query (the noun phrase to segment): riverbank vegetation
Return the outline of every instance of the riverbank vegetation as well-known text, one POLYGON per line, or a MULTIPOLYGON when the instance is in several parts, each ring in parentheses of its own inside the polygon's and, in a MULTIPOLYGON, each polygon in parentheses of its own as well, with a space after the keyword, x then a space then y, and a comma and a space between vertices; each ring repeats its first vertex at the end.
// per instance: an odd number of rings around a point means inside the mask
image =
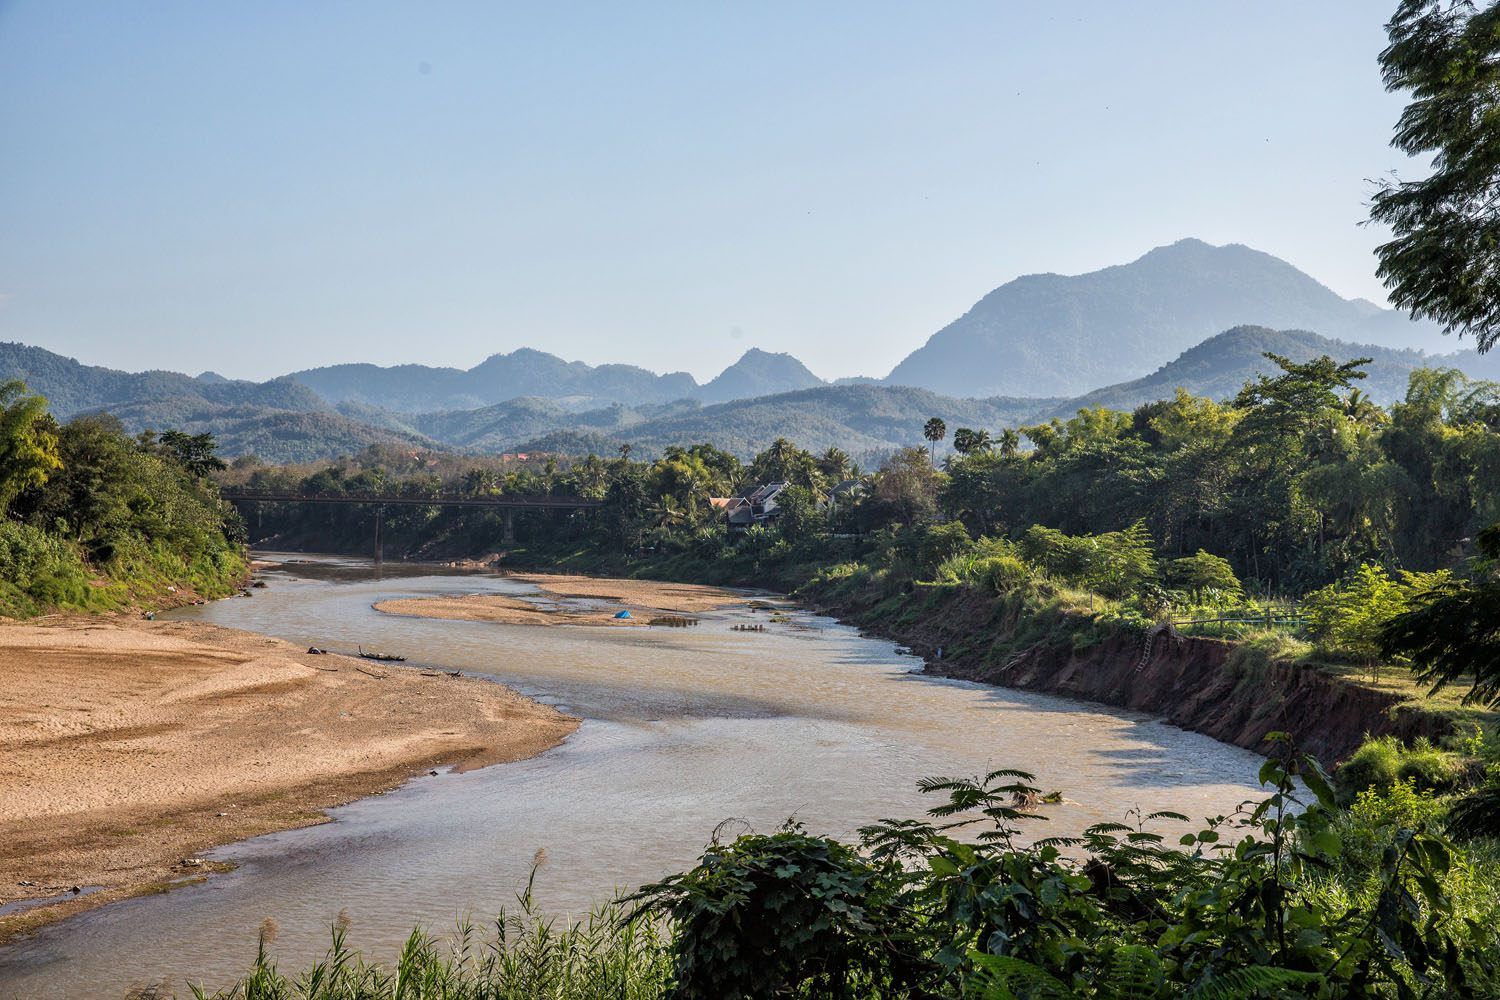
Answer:
POLYGON ((347 951, 340 922, 328 960, 291 976, 276 969, 266 928, 255 967, 242 982, 215 995, 223 1000, 356 997, 671 997, 683 1000, 792 996, 877 998, 1458 997, 1493 995, 1499 989, 1500 848, 1492 836, 1463 826, 1462 774, 1500 771, 1500 748, 1476 735, 1461 754, 1372 743, 1334 777, 1284 747, 1260 771, 1268 797, 1194 827, 1180 814, 1131 815, 1071 837, 1045 838, 1046 795, 1020 770, 923 783, 939 802, 924 819, 873 823, 851 844, 812 835, 796 825, 710 844, 699 863, 573 925, 537 914, 530 884, 482 945, 467 925, 448 943, 415 931, 392 967, 371 966, 347 951))
MULTIPOLYGON (((983 634, 988 659, 1042 640, 1086 645, 1123 630, 1144 635, 1167 621, 1178 632, 1249 642, 1273 662, 1423 691, 1407 667, 1415 652, 1384 643, 1385 625, 1446 595, 1461 601, 1490 570, 1480 539, 1500 508, 1500 385, 1471 381, 1455 371, 1419 369, 1402 401, 1385 410, 1360 395, 1361 364, 1324 358, 1301 364, 1273 356, 1274 370, 1223 402, 1183 394, 1127 412, 1086 409, 1070 420, 991 433, 958 427, 951 436, 961 450, 935 466, 928 447, 909 447, 863 474, 837 448, 815 456, 783 440, 746 462, 707 443, 671 449, 657 459, 547 457, 522 463, 372 452, 345 462, 298 468, 239 463, 223 479, 242 488, 352 495, 578 495, 602 502, 588 512, 526 512, 515 517, 515 544, 506 543, 503 515, 480 508, 387 507, 383 527, 386 552, 438 559, 504 553, 500 565, 789 589, 864 625, 894 624, 933 609, 951 592, 978 595, 1003 606, 1004 635, 983 634), (767 482, 786 482, 775 516, 732 530, 715 498, 736 496, 767 482)), ((374 507, 261 505, 247 513, 253 537, 270 545, 317 544, 356 552, 370 545, 374 507)), ((1465 684, 1466 659, 1450 657, 1451 668, 1417 675, 1417 681, 1465 684)), ((925 429, 935 440, 948 431, 938 420, 925 429)), ((1468 713, 1447 699, 1460 722, 1468 713)))
POLYGON ((0 383, 0 617, 26 617, 52 610, 111 610, 157 602, 187 591, 211 598, 229 593, 246 572, 242 529, 236 512, 221 500, 207 475, 223 465, 214 457, 212 436, 175 434, 128 436, 112 418, 101 415, 79 417, 61 426, 48 415, 45 401, 18 382, 0 383))

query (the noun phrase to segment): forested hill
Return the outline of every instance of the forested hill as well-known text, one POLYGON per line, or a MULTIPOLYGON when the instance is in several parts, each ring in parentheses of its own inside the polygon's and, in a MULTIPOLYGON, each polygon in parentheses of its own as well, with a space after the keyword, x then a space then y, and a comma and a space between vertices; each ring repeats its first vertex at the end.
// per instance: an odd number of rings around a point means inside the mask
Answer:
POLYGON ((1059 416, 1069 416, 1081 408, 1101 406, 1112 409, 1129 409, 1150 402, 1171 397, 1178 387, 1217 400, 1232 398, 1253 375, 1273 373, 1275 365, 1264 356, 1270 352, 1302 363, 1323 354, 1341 361, 1361 356, 1373 359, 1363 368, 1368 377, 1360 383, 1360 391, 1383 406, 1404 397, 1412 370, 1423 367, 1451 367, 1477 379, 1500 379, 1500 356, 1482 356, 1472 351, 1433 357, 1414 350, 1401 350, 1337 341, 1303 330, 1274 330, 1257 326, 1241 326, 1224 332, 1194 346, 1147 377, 1107 386, 1060 403, 1053 412, 1059 416))
POLYGON ((661 416, 621 430, 617 436, 645 454, 656 453, 668 446, 712 440, 720 447, 741 456, 751 456, 781 437, 793 438, 811 450, 822 451, 834 446, 860 458, 922 443, 922 424, 936 413, 955 425, 998 428, 1032 420, 1056 401, 1025 399, 957 399, 906 387, 849 385, 827 386, 732 402, 661 416))
POLYGON ((284 377, 261 383, 228 380, 210 373, 197 378, 166 371, 131 373, 84 364, 40 348, 6 342, 0 345, 0 384, 16 378, 47 400, 48 407, 55 418, 65 421, 80 414, 103 411, 117 417, 129 431, 176 429, 188 433, 214 433, 225 456, 255 454, 269 461, 288 462, 307 461, 357 453, 374 444, 435 448, 438 444, 413 431, 360 419, 371 415, 344 416, 308 387, 284 377))
POLYGON ((1380 346, 1450 352, 1467 345, 1442 336, 1433 324, 1416 322, 1362 300, 1346 300, 1285 261, 1241 245, 1214 246, 1192 238, 1151 251, 1135 261, 1076 276, 1041 274, 1020 277, 994 290, 905 359, 888 375, 887 383, 918 386, 955 396, 1026 395, 1076 395, 1121 379, 1145 376, 1214 332, 1245 324, 1312 330, 1324 336, 1380 346))
POLYGON ((208 372, 199 378, 168 371, 130 373, 98 366, 90 366, 43 349, 18 343, 0 343, 0 382, 19 378, 48 399, 50 411, 62 420, 82 412, 104 409, 115 411, 125 407, 147 408, 162 405, 178 413, 187 408, 242 407, 248 406, 307 412, 330 409, 324 399, 308 388, 285 377, 262 383, 228 380, 208 372))

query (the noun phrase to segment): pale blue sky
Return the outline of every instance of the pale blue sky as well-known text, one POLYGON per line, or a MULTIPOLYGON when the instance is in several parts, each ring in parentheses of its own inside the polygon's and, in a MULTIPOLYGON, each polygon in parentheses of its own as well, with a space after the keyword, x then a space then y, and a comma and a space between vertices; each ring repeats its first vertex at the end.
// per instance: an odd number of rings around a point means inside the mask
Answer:
POLYGON ((1386 144, 1401 100, 1382 91, 1375 61, 1394 0, 1203 2, 957 3, 241 3, 0 0, 0 339, 30 342, 98 364, 258 377, 345 360, 471 365, 492 353, 528 345, 587 362, 626 362, 709 377, 750 346, 793 352, 821 376, 880 375, 990 289, 1024 272, 1093 270, 1185 236, 1248 244, 1286 258, 1344 294, 1383 300, 1370 253, 1383 234, 1360 226, 1373 179, 1403 163, 1386 144))

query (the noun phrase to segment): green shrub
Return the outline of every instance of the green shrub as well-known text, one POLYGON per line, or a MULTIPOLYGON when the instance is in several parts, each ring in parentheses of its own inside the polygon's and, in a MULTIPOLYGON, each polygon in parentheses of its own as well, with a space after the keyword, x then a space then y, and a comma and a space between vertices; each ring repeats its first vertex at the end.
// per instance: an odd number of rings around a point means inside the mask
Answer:
POLYGON ((1404 750, 1401 755, 1397 773, 1400 780, 1414 783, 1416 788, 1422 791, 1448 791, 1455 785, 1461 770, 1460 763, 1454 754, 1438 749, 1424 737, 1416 739, 1410 749, 1404 750))
POLYGON ((869 995, 888 982, 905 983, 911 972, 901 938, 915 934, 915 917, 895 904, 905 876, 899 866, 872 862, 849 846, 827 838, 810 836, 795 825, 773 835, 746 835, 727 845, 713 845, 697 867, 640 891, 653 910, 670 918, 674 928, 672 951, 675 1000, 718 1000, 731 997, 824 996, 869 995), (891 933, 883 938, 870 933, 873 927, 887 927, 891 933))
POLYGON ((1381 791, 1389 790, 1399 780, 1402 748, 1400 742, 1393 737, 1369 738, 1338 768, 1337 775, 1341 797, 1347 801, 1353 801, 1358 794, 1370 789, 1381 791))
POLYGON ((917 564, 916 578, 921 579, 933 579, 939 568, 945 561, 968 551, 973 545, 973 540, 961 522, 954 521, 943 524, 933 525, 922 529, 916 552, 917 564))
POLYGON ((1395 843, 1403 830, 1423 830, 1435 828, 1446 809, 1440 801, 1421 792, 1413 779, 1401 778, 1383 788, 1369 787, 1358 793, 1346 813, 1339 817, 1335 827, 1343 847, 1340 861, 1344 870, 1353 874, 1364 874, 1378 869, 1386 849, 1395 843))
POLYGON ((1243 596, 1243 586, 1227 560, 1200 549, 1195 555, 1173 560, 1167 564, 1165 576, 1169 587, 1183 591, 1206 603, 1222 603, 1235 601, 1243 596))
POLYGON ((1407 782, 1423 793, 1439 792, 1452 789, 1462 771, 1457 755, 1437 748, 1424 738, 1419 738, 1409 749, 1392 735, 1366 740, 1337 771, 1341 798, 1351 802, 1366 790, 1386 793, 1399 782, 1407 782))
POLYGON ((1226 668, 1238 676, 1249 675, 1260 677, 1273 665, 1292 664, 1306 657, 1312 651, 1309 644, 1283 632, 1260 630, 1247 634, 1234 644, 1225 660, 1226 668))
POLYGON ((1027 530, 1019 544, 1020 553, 1029 561, 1053 575, 1074 585, 1094 590, 1107 597, 1124 598, 1148 583, 1158 582, 1153 539, 1142 521, 1125 530, 1094 535, 1070 536, 1060 531, 1035 524, 1027 530))
POLYGON ((90 608, 100 603, 105 595, 94 593, 91 576, 75 548, 57 537, 28 525, 0 519, 0 585, 0 614, 12 617, 27 617, 53 607, 90 608))
POLYGON ((1007 594, 1025 585, 1035 577, 1031 569, 1022 559, 1015 555, 1006 554, 989 557, 982 562, 978 575, 989 588, 998 594, 1007 594))
POLYGON ((1422 574, 1402 571, 1394 579, 1381 566, 1364 564, 1347 580, 1324 587, 1306 596, 1304 607, 1309 631, 1325 654, 1368 664, 1374 664, 1381 656, 1381 631, 1391 619, 1409 609, 1412 596, 1430 589, 1449 576, 1446 572, 1422 574))

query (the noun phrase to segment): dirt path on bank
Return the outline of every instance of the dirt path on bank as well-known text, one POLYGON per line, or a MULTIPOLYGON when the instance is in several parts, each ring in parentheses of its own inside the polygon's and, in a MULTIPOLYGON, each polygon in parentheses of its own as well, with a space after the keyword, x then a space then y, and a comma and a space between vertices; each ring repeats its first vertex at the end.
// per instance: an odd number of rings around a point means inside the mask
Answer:
POLYGON ((654 616, 689 616, 747 602, 746 597, 718 587, 629 579, 606 579, 582 576, 547 574, 516 574, 509 578, 535 585, 543 596, 538 600, 498 594, 478 594, 449 597, 395 599, 374 604, 376 610, 391 614, 512 624, 617 626, 626 627, 645 625, 654 616), (621 610, 629 611, 632 617, 623 619, 613 617, 621 610))
POLYGON ((280 640, 200 623, 69 617, 0 627, 0 904, 63 895, 64 902, 0 917, 0 938, 97 904, 204 875, 211 867, 196 856, 216 846, 276 830, 321 823, 328 807, 386 790, 442 764, 470 768, 530 757, 559 743, 578 722, 494 683, 332 655, 313 655, 280 640))

